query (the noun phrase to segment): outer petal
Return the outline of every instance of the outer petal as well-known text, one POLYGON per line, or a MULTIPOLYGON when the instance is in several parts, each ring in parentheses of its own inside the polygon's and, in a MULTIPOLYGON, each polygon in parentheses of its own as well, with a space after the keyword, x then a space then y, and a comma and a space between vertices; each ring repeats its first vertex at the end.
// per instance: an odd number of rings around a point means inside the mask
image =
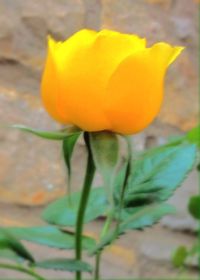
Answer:
POLYGON ((53 41, 53 53, 54 59, 57 69, 60 73, 66 69, 66 65, 72 62, 76 55, 79 55, 80 52, 83 51, 87 50, 93 43, 96 37, 97 33, 96 31, 87 29, 82 29, 74 34, 65 41, 63 42, 59 41, 57 42, 52 39, 50 40, 53 41))
POLYGON ((118 32, 107 30, 103 30, 99 32, 93 45, 91 51, 90 55, 95 61, 94 65, 91 65, 94 67, 94 71, 102 76, 102 80, 107 83, 111 75, 121 61, 128 56, 139 50, 145 49, 146 44, 146 40, 138 37, 137 35, 122 34, 118 32))
POLYGON ((163 43, 158 43, 151 48, 140 51, 128 57, 121 63, 113 74, 107 86, 107 94, 105 98, 105 111, 110 121, 113 131, 124 134, 133 134, 143 129, 151 123, 158 113, 163 99, 163 82, 166 70, 169 65, 180 53, 184 49, 181 47, 171 47, 170 45, 163 43))
POLYGON ((43 104, 48 113, 56 120, 59 122, 63 123, 67 123, 68 118, 67 117, 67 113, 64 118, 60 115, 56 105, 59 89, 59 84, 57 72, 55 64, 53 55, 54 53, 55 42, 50 38, 48 38, 48 53, 46 61, 45 67, 42 78, 41 87, 41 91, 43 104))
POLYGON ((49 35, 48 40, 48 53, 45 66, 41 84, 41 89, 42 99, 44 106, 50 115, 56 120, 61 123, 67 124, 72 122, 71 119, 68 108, 65 106, 63 109, 63 113, 60 109, 59 102, 59 96, 65 94, 65 93, 61 87, 62 78, 61 76, 64 70, 66 61, 68 61, 71 57, 71 55, 75 48, 78 50, 82 46, 84 49, 84 44, 96 35, 96 31, 82 30, 63 43, 54 41, 49 35), (79 34, 84 34, 85 41, 81 41, 81 36, 76 36, 79 34), (75 37, 79 37, 79 40, 75 37))
POLYGON ((61 78, 61 82, 62 90, 59 95, 58 106, 60 112, 64 117, 66 110, 70 113, 71 122, 85 130, 94 131, 110 129, 110 124, 104 112, 104 103, 105 87, 111 75, 120 62, 127 56, 139 49, 144 49, 145 45, 145 41, 144 40, 132 35, 127 35, 116 32, 104 30, 98 33, 86 30, 77 33, 73 36, 60 47, 56 56, 56 60, 59 65, 59 74, 61 78))

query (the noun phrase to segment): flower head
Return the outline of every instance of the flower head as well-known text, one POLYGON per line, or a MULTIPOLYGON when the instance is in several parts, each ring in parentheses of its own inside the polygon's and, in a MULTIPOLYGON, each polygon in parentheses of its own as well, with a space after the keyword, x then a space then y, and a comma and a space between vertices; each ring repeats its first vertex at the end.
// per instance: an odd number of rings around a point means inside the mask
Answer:
POLYGON ((110 130, 118 133, 127 134, 132 134, 141 131, 150 124, 159 112, 163 97, 163 87, 165 74, 168 67, 177 57, 183 49, 183 47, 173 47, 166 43, 158 43, 147 49, 145 40, 135 35, 123 34, 118 32, 107 30, 103 30, 99 32, 84 29, 76 33, 67 40, 63 42, 55 42, 50 36, 48 39, 48 53, 41 85, 42 97, 45 108, 54 119, 63 124, 72 124, 86 131, 91 131, 110 130))

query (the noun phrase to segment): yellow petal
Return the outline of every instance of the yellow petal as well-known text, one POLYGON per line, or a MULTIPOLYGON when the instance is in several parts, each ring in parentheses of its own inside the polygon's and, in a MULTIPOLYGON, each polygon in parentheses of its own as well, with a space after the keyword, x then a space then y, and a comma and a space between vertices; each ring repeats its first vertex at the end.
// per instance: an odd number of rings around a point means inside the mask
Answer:
POLYGON ((91 67, 91 63, 95 64, 90 57, 91 48, 96 38, 96 32, 88 30, 84 30, 77 33, 70 38, 69 41, 64 42, 58 50, 56 58, 58 64, 60 83, 62 89, 59 95, 58 104, 59 111, 64 117, 66 110, 69 113, 72 123, 86 131, 102 130, 103 129, 110 128, 101 106, 101 96, 99 95, 100 89, 97 84, 96 78, 91 67))
POLYGON ((74 58, 79 55, 79 52, 83 52, 88 49, 95 39, 96 37, 97 32, 93 30, 86 29, 82 29, 74 34, 65 41, 63 42, 59 41, 57 42, 50 38, 50 45, 52 46, 54 59, 57 68, 59 72, 61 72, 66 69, 66 64, 71 63, 74 58))
POLYGON ((125 34, 120 33, 115 31, 107 30, 102 30, 97 34, 96 39, 93 44, 89 54, 91 62, 91 73, 95 74, 104 89, 108 81, 118 65, 128 56, 136 52, 136 51, 145 49, 146 44, 146 40, 135 35, 125 34))
POLYGON ((105 110, 113 131, 124 134, 131 134, 136 133, 142 130, 151 123, 158 113, 163 99, 163 83, 166 70, 169 65, 178 55, 182 51, 183 47, 171 47, 170 45, 163 43, 158 43, 151 48, 136 52, 136 53, 124 59, 113 74, 107 86, 107 94, 105 98, 105 110))
POLYGON ((168 65, 168 66, 174 62, 175 60, 181 53, 185 48, 186 47, 184 47, 177 46, 173 48, 173 51, 169 60, 168 65))
POLYGON ((43 104, 48 113, 56 120, 61 123, 67 123, 67 117, 65 114, 65 118, 62 117, 57 109, 57 100, 58 96, 59 88, 58 76, 54 59, 53 55, 55 46, 55 43, 49 36, 48 41, 48 52, 44 70, 42 78, 41 87, 41 92, 43 104))
POLYGON ((109 129, 110 125, 103 110, 104 104, 103 105, 105 91, 105 87, 110 77, 117 66, 125 57, 139 49, 145 49, 145 40, 133 35, 127 35, 112 31, 104 30, 98 33, 79 32, 70 39, 70 43, 66 42, 60 47, 56 58, 60 65, 59 69, 61 80, 62 91, 59 95, 59 109, 62 115, 64 115, 67 107, 68 108, 71 119, 74 124, 85 130, 94 131, 109 129))
POLYGON ((95 58, 96 68, 95 70, 105 76, 105 79, 108 79, 118 65, 124 58, 137 51, 145 48, 146 44, 146 40, 135 35, 129 34, 123 34, 115 31, 105 30, 101 30, 98 34, 94 43, 92 47, 91 54, 92 58, 95 58))
MULTIPOLYGON (((77 49, 81 42, 81 37, 80 40, 77 40, 76 36, 73 36, 65 42, 57 42, 48 35, 48 52, 45 66, 42 78, 41 87, 42 100, 45 108, 52 117, 59 122, 64 124, 71 123, 68 109, 66 106, 63 114, 59 107, 59 93, 66 94, 61 87, 61 79, 62 71, 65 65, 65 61, 72 57, 70 56, 75 45, 77 49)), ((88 38, 95 34, 95 31, 83 30, 75 34, 84 35, 85 40, 87 40, 86 34, 88 34, 88 38)), ((82 46, 84 43, 82 41, 82 46)))
POLYGON ((162 42, 158 43, 157 43, 151 48, 149 50, 152 56, 155 56, 155 59, 159 59, 161 63, 164 63, 166 67, 167 66, 168 66, 173 63, 173 62, 179 55, 184 49, 184 47, 178 46, 173 47, 170 45, 166 43, 162 42))

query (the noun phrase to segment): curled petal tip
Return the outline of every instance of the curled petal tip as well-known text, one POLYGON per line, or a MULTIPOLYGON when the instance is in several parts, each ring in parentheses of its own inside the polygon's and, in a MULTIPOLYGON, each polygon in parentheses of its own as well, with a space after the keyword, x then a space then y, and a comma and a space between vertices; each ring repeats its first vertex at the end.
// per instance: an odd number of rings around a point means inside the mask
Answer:
POLYGON ((181 53, 185 48, 186 47, 180 46, 175 46, 174 48, 173 46, 173 51, 170 59, 168 64, 169 66, 172 62, 173 64, 173 62, 181 53))

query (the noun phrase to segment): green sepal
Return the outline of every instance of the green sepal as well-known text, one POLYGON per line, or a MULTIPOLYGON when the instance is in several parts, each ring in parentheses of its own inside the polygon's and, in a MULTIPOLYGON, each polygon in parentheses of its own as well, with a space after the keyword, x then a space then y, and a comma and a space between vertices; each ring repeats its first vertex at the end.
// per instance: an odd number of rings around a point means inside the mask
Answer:
POLYGON ((59 131, 46 131, 32 128, 22 125, 16 124, 9 127, 14 128, 15 128, 25 132, 30 133, 34 135, 45 139, 52 140, 63 140, 67 137, 78 134, 79 136, 80 132, 81 131, 74 127, 70 127, 59 131))
POLYGON ((67 183, 68 190, 68 194, 72 193, 71 192, 71 159, 74 148, 77 141, 81 134, 81 132, 77 132, 73 134, 72 134, 67 137, 66 136, 63 140, 62 148, 64 160, 67 168, 68 178, 68 185, 67 183))
POLYGON ((115 133, 104 131, 100 131, 102 132, 96 132, 90 133, 90 142, 92 153, 93 159, 97 170, 101 175, 103 179, 105 189, 106 189, 110 202, 112 201, 113 191, 113 181, 116 174, 118 161, 119 159, 119 145, 117 136, 115 133))

